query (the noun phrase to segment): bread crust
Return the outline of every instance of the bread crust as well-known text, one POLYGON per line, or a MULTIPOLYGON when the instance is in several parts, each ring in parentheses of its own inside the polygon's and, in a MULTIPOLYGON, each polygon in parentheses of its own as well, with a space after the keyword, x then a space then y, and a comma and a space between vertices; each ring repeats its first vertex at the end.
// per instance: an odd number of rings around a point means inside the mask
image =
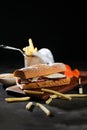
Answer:
POLYGON ((23 68, 15 70, 13 74, 15 75, 13 76, 19 77, 25 79, 37 77, 46 75, 53 74, 59 72, 64 72, 66 69, 66 67, 64 63, 53 63, 49 65, 47 64, 38 64, 23 68))
POLYGON ((70 84, 71 79, 67 77, 67 78, 58 79, 52 80, 41 81, 28 83, 27 84, 23 84, 21 85, 21 89, 35 89, 38 88, 36 89, 45 88, 49 88, 57 86, 62 86, 63 85, 70 84))

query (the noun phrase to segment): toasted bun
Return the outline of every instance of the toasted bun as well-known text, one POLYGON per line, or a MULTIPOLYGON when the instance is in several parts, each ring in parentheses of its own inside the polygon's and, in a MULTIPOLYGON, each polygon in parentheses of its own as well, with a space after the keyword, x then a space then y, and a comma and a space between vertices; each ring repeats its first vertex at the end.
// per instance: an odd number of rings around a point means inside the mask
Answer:
POLYGON ((64 63, 54 63, 50 64, 49 65, 47 64, 37 64, 27 67, 15 70, 13 74, 15 75, 13 76, 19 77, 25 79, 37 77, 46 75, 53 74, 59 72, 64 72, 66 69, 66 67, 64 63))
POLYGON ((70 84, 71 79, 67 77, 68 78, 64 78, 57 80, 59 79, 55 80, 57 79, 53 80, 48 80, 41 82, 33 82, 28 84, 27 82, 27 84, 23 84, 21 85, 21 89, 35 89, 46 88, 50 88, 58 86, 56 87, 65 85, 70 84))

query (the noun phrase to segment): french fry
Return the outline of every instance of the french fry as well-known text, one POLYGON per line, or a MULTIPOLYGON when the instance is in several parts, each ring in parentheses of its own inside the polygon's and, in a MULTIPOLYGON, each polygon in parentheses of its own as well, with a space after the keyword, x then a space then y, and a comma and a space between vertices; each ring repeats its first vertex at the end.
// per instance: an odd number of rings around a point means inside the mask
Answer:
POLYGON ((16 98, 12 97, 10 98, 9 96, 9 98, 5 98, 5 101, 10 102, 15 102, 26 101, 30 100, 30 97, 14 97, 16 98))
POLYGON ((54 94, 52 95, 50 95, 49 100, 48 98, 45 102, 46 104, 50 104, 51 103, 53 99, 58 98, 58 96, 54 94))
POLYGON ((32 52, 34 49, 34 47, 31 37, 29 40, 29 46, 31 49, 32 52))
POLYGON ((87 97, 87 94, 66 94, 64 95, 69 96, 73 98, 75 97, 79 98, 83 97, 87 97))
POLYGON ((45 93, 41 91, 28 90, 23 90, 25 93, 30 94, 39 95, 43 95, 45 93))
POLYGON ((29 102, 26 106, 26 109, 29 110, 33 104, 33 102, 29 102))
POLYGON ((47 116, 50 116, 51 114, 50 109, 49 111, 46 107, 39 103, 36 103, 36 107, 37 106, 46 113, 47 116))
POLYGON ((50 95, 50 98, 54 99, 58 97, 57 95, 53 94, 54 95, 50 95))
POLYGON ((45 92, 47 92, 52 93, 56 95, 60 98, 63 98, 69 100, 70 102, 72 98, 71 97, 61 93, 54 90, 41 88, 43 89, 40 89, 45 92))
POLYGON ((52 102, 52 98, 50 97, 51 98, 47 99, 45 103, 48 104, 50 104, 52 102))

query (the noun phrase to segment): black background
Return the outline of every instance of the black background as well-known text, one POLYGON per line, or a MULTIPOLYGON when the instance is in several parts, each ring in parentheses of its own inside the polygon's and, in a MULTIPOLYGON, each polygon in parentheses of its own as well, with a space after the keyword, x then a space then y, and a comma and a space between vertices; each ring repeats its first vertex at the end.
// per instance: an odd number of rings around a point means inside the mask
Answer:
MULTIPOLYGON (((87 31, 86 9, 85 7, 77 6, 63 6, 56 3, 41 3, 40 1, 40 5, 35 3, 33 4, 23 4, 21 5, 19 4, 15 6, 6 6, 2 8, 1 7, 0 16, 1 16, 0 21, 0 44, 3 44, 19 48, 21 49, 29 44, 28 41, 29 38, 32 38, 35 48, 36 46, 39 50, 40 49, 44 47, 49 48, 52 52, 54 56, 55 61, 60 62, 60 61, 69 63, 69 64, 73 61, 82 61, 82 60, 86 61, 86 53, 87 31)), ((12 58, 10 59, 13 61, 18 59, 18 64, 20 60, 23 64, 23 57, 20 53, 16 51, 16 52, 9 50, 4 50, 0 48, 0 57, 2 61, 5 60, 7 64, 8 59, 12 58)))

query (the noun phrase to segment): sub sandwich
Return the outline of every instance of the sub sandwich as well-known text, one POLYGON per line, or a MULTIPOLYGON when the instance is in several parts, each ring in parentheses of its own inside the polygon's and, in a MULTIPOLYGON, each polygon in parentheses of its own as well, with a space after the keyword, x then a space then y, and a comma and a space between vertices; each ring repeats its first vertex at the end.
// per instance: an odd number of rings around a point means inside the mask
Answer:
MULTIPOLYGON (((20 69, 16 69, 13 73, 17 80, 16 79, 17 86, 21 88, 23 91, 26 90, 41 91, 42 88, 45 88, 55 90, 61 92, 65 92, 72 89, 75 85, 72 84, 72 79, 77 80, 78 80, 80 74, 78 70, 76 68, 73 72, 69 66, 63 63, 52 63, 50 64, 38 64, 32 65, 28 67, 25 67, 20 69), (69 85, 73 86, 69 88, 69 85)), ((46 93, 42 95, 41 98, 45 98, 46 96, 50 96, 48 95, 50 94, 46 93)))

